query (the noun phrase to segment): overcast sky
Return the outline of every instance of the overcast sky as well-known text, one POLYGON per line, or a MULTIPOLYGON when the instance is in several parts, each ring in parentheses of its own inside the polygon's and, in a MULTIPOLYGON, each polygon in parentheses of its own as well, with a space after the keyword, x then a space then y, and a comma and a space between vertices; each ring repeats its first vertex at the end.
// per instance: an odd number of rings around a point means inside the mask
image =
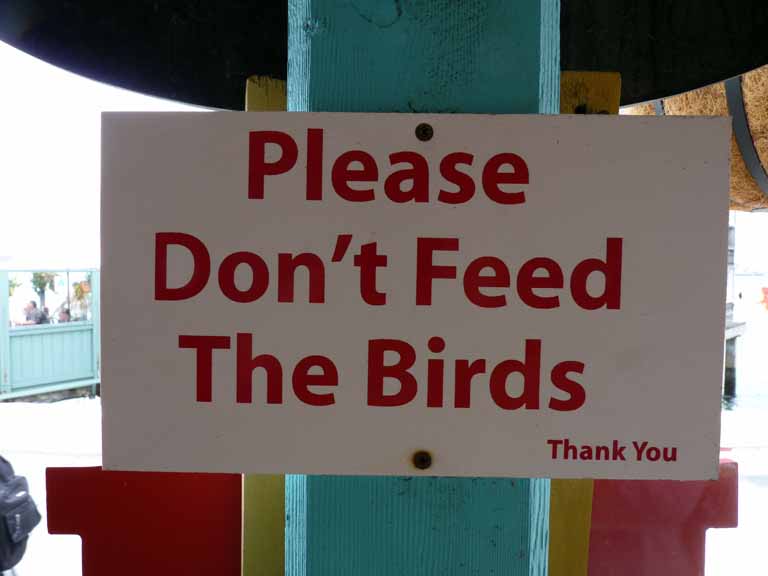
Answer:
POLYGON ((92 81, 54 67, 0 42, 0 226, 0 268, 98 267, 99 260, 100 112, 116 110, 192 110, 190 106, 150 97, 92 81))

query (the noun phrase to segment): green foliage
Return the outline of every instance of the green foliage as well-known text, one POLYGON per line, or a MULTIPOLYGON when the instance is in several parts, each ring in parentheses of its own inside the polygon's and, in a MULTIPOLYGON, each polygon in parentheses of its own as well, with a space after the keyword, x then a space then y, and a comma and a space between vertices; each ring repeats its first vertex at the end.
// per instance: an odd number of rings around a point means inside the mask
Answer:
POLYGON ((54 284, 57 274, 52 272, 34 272, 32 275, 32 284, 36 293, 37 293, 40 298, 40 308, 42 309, 45 305, 45 293, 47 289, 55 292, 55 284, 54 284))
POLYGON ((11 277, 10 279, 9 277, 9 297, 12 297, 16 288, 20 287, 23 284, 15 278, 11 277))
POLYGON ((32 275, 32 282, 35 292, 39 294, 44 292, 48 289, 55 292, 55 279, 57 275, 56 273, 48 272, 34 272, 32 275))

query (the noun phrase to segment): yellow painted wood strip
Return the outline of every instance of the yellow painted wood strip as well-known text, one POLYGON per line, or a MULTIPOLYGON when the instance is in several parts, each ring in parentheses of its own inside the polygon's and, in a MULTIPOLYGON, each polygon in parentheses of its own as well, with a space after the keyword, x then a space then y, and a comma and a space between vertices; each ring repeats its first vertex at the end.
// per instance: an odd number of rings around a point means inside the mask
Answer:
POLYGON ((258 76, 251 76, 246 83, 246 100, 245 107, 246 111, 285 111, 287 107, 286 82, 282 80, 258 76))
MULTIPOLYGON (((572 480, 568 479, 551 480, 550 520, 549 576, 587 576, 593 491, 593 481, 589 479, 572 480)), ((620 74, 612 72, 597 72, 563 71, 561 77, 560 114, 617 114, 619 109, 621 86, 620 74)))
POLYGON ((612 72, 562 71, 561 76, 560 114, 618 114, 621 91, 621 78, 619 73, 612 72))
POLYGON ((569 480, 558 480, 551 480, 550 523, 549 576, 587 576, 593 490, 593 483, 592 479, 569 480))
MULTIPOLYGON (((284 576, 285 492, 285 478, 281 475, 246 475, 243 484, 243 576, 284 576)), ((246 85, 246 111, 285 111, 287 106, 285 81, 263 77, 253 76, 248 79, 246 85)))
POLYGON ((284 572, 285 494, 284 475, 246 475, 243 485, 243 576, 283 576, 284 572))

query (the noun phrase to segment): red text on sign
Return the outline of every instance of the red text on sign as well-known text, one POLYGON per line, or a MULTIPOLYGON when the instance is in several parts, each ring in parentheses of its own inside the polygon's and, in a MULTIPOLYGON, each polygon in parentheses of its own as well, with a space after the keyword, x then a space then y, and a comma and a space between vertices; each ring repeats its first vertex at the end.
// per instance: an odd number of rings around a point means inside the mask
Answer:
MULTIPOLYGON (((482 308, 498 308, 510 305, 510 290, 513 286, 521 303, 533 309, 549 309, 561 307, 561 294, 567 289, 574 303, 584 310, 620 309, 623 243, 622 238, 607 238, 604 258, 588 258, 577 263, 567 276, 561 265, 552 258, 536 257, 523 262, 515 274, 513 267, 496 256, 482 256, 472 259, 462 271, 454 263, 459 256, 460 242, 458 238, 425 238, 416 238, 415 303, 419 306, 432 306, 434 292, 446 281, 459 279, 463 295, 469 303, 482 308), (602 281, 601 288, 589 290, 590 279, 602 281)), ((326 265, 320 256, 310 252, 278 254, 276 274, 272 271, 263 257, 251 251, 237 251, 224 256, 217 268, 218 287, 222 295, 233 302, 248 303, 263 299, 276 275, 277 290, 276 299, 280 304, 296 302, 296 279, 298 275, 306 281, 306 299, 311 304, 326 303, 326 265), (239 267, 250 272, 250 281, 241 286, 236 282, 236 274, 239 267)), ((174 232, 156 233, 155 248, 155 299, 172 301, 185 300, 195 297, 207 287, 212 271, 212 256, 203 241, 189 234, 174 232), (181 286, 168 286, 169 250, 172 246, 185 251, 193 258, 193 272, 181 286)), ((380 252, 376 242, 363 244, 352 259, 353 266, 359 270, 359 289, 362 300, 370 306, 381 306, 387 304, 387 294, 377 288, 378 271, 390 265, 388 256, 380 252)), ((337 263, 343 260, 351 240, 351 235, 339 235, 331 261, 337 263)))
MULTIPOLYGON (((620 309, 623 240, 619 238, 607 238, 606 259, 590 258, 576 264, 570 276, 570 293, 575 303, 583 309, 594 310, 603 307, 610 309, 620 309), (603 290, 601 294, 590 294, 587 285, 592 274, 603 276, 603 290)), ((560 265, 553 259, 538 257, 527 261, 520 267, 516 281, 516 288, 520 300, 529 307, 544 309, 560 307, 560 299, 556 291, 564 288, 564 274, 560 265)), ((507 264, 499 258, 487 256, 472 260, 463 273, 462 283, 466 298, 476 306, 487 308, 503 307, 508 304, 507 295, 498 290, 491 294, 489 289, 510 288, 512 284, 512 276, 507 264)), ((416 305, 431 306, 433 298, 433 286, 436 280, 452 280, 458 278, 456 265, 435 264, 435 255, 441 252, 458 252, 460 243, 458 238, 417 238, 416 305)))
MULTIPOLYGON (((415 401, 421 392, 428 408, 444 408, 447 387, 453 382, 453 407, 457 409, 471 408, 473 398, 487 394, 501 410, 540 410, 544 401, 546 408, 555 411, 575 411, 586 402, 585 388, 576 378, 584 374, 585 364, 575 361, 562 361, 546 371, 543 364, 541 339, 525 340, 523 358, 512 357, 494 363, 484 358, 447 360, 440 356, 447 345, 442 337, 429 338, 427 347, 431 355, 426 362, 426 374, 416 369, 417 350, 406 341, 395 339, 374 339, 368 341, 367 368, 367 406, 383 408, 405 406, 415 401), (385 361, 394 354, 398 359, 385 361)), ((274 354, 253 354, 253 334, 237 333, 235 346, 236 402, 240 404, 263 403, 269 405, 284 405, 284 365, 274 354)), ((339 386, 339 373, 333 361, 324 355, 310 355, 299 360, 293 368, 291 380, 293 394, 302 403, 311 406, 330 406, 336 402, 333 390, 339 386)), ((226 351, 232 347, 230 336, 181 335, 178 348, 195 350, 195 378, 196 402, 212 403, 215 370, 214 351, 226 351)))
MULTIPOLYGON (((427 203, 432 200, 433 190, 428 159, 418 152, 403 150, 390 153, 387 160, 387 177, 381 177, 383 168, 370 153, 360 149, 344 151, 329 163, 332 189, 338 197, 348 202, 373 202, 383 190, 383 196, 393 203, 427 203)), ((248 198, 263 201, 268 178, 290 172, 299 166, 300 146, 290 134, 278 131, 254 131, 249 133, 248 198), (277 152, 276 156, 267 154, 270 147, 277 152)), ((529 184, 530 178, 528 165, 522 157, 512 152, 501 152, 487 159, 483 165, 480 185, 486 197, 495 203, 503 205, 523 204, 526 199, 523 187, 529 184)), ((440 159, 438 170, 442 181, 434 197, 439 204, 464 204, 474 197, 477 187, 474 179, 467 171, 475 164, 475 155, 465 152, 452 152, 440 159)), ((323 201, 323 182, 326 159, 324 155, 324 130, 310 127, 306 133, 305 199, 309 201, 323 201)))

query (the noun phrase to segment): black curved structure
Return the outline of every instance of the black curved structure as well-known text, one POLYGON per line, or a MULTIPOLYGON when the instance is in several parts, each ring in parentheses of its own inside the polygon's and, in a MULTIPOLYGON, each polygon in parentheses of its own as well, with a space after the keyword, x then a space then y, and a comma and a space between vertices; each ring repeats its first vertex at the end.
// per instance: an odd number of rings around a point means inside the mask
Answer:
MULTIPOLYGON (((211 107, 242 109, 244 80, 253 73, 285 79, 287 54, 287 2, 267 0, 137 0, 113 3, 102 0, 0 0, 0 39, 55 65, 88 77, 141 92, 211 107)), ((622 104, 627 104, 667 96, 728 78, 768 63, 768 3, 764 0, 562 0, 561 25, 562 69, 609 70, 622 73, 622 104)), ((408 0, 401 0, 403 9, 407 10, 408 0)))

